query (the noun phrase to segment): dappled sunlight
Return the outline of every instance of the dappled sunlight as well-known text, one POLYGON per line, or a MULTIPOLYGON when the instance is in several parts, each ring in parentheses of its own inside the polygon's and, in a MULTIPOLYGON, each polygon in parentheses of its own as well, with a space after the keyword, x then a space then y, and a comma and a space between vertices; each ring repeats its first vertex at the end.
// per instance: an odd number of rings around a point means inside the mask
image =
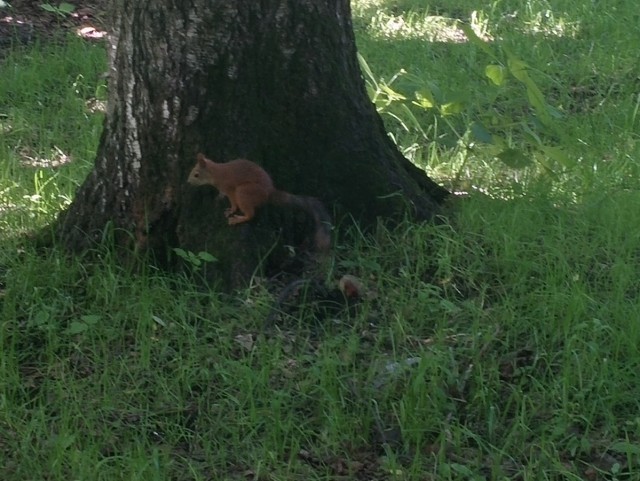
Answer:
POLYGON ((571 38, 575 38, 579 32, 579 22, 572 22, 561 16, 557 16, 550 10, 545 10, 536 14, 533 19, 524 22, 523 29, 524 34, 539 35, 546 37, 571 38))
MULTIPOLYGON (((367 22, 369 33, 373 38, 390 39, 422 39, 430 42, 463 43, 469 41, 460 26, 460 18, 449 16, 430 14, 426 11, 390 11, 382 7, 369 16, 363 13, 371 11, 364 8, 355 12, 362 12, 362 20, 367 22)), ((580 31, 579 22, 570 20, 549 9, 532 14, 531 18, 526 18, 518 11, 503 16, 498 24, 489 22, 489 14, 481 10, 470 11, 467 21, 478 37, 486 41, 492 41, 499 36, 494 33, 502 28, 518 31, 526 35, 562 38, 575 38, 580 31)), ((385 4, 378 0, 377 4, 385 4)), ((366 8, 373 9, 372 5, 366 8)))
POLYGON ((630 132, 635 119, 636 77, 631 66, 636 59, 617 36, 610 43, 620 47, 617 51, 604 47, 607 32, 613 33, 623 18, 589 16, 584 10, 533 0, 517 6, 485 5, 480 9, 471 1, 431 2, 427 5, 416 0, 354 2, 367 5, 369 9, 355 8, 355 21, 360 31, 359 49, 369 92, 393 139, 405 156, 451 192, 480 192, 493 198, 512 199, 540 191, 564 201, 578 202, 588 189, 599 183, 626 184, 637 177, 635 163, 626 160, 634 149, 626 145, 608 162, 605 155, 622 140, 617 134, 591 138, 594 127, 603 132, 614 123, 619 131, 630 132), (612 51, 623 53, 612 62, 612 51))
POLYGON ((10 133, 13 129, 13 125, 9 120, 8 115, 4 114, 5 113, 0 113, 0 134, 6 134, 10 133))
POLYGON ((25 149, 20 152, 21 163, 26 167, 43 168, 59 167, 69 163, 72 161, 71 156, 62 151, 59 147, 54 146, 49 156, 45 157, 35 154, 25 149))
POLYGON ((352 8, 356 14, 364 11, 368 11, 370 9, 374 9, 379 8, 383 6, 387 3, 387 0, 353 0, 352 3, 352 8))
MULTIPOLYGON (((392 15, 379 11, 371 20, 370 26, 372 37, 377 38, 400 39, 424 39, 431 42, 463 43, 468 40, 459 25, 458 19, 434 15, 421 15, 414 13, 402 15, 392 15)), ((486 26, 479 20, 476 12, 472 12, 471 25, 477 35, 487 41, 494 40, 487 32, 486 26)))
POLYGON ((98 29, 92 26, 84 26, 76 30, 76 34, 81 37, 85 39, 92 40, 98 40, 104 38, 107 34, 106 30, 98 29))
POLYGON ((89 99, 85 102, 87 110, 92 113, 106 113, 106 100, 102 100, 94 97, 89 99))

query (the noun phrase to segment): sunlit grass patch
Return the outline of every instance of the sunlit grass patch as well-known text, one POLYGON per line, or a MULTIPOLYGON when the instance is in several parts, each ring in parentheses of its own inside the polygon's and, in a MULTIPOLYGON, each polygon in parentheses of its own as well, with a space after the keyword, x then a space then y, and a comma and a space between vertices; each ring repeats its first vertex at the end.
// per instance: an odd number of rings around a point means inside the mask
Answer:
POLYGON ((531 188, 547 188, 563 197, 577 199, 602 182, 628 188, 637 172, 635 159, 638 155, 635 128, 638 100, 628 55, 615 20, 611 15, 589 16, 581 5, 558 2, 553 4, 531 0, 516 9, 506 4, 495 4, 482 10, 470 2, 422 5, 417 2, 382 2, 374 13, 364 14, 355 20, 369 34, 360 36, 360 51, 369 69, 366 77, 372 94, 393 138, 407 156, 452 190, 467 191, 471 188, 495 195, 510 197, 531 188), (463 29, 460 19, 469 23, 481 43, 448 41, 439 42, 422 27, 431 19, 448 19, 443 25, 463 29), (606 30, 615 30, 610 48, 588 38, 589 31, 601 38, 606 30), (380 55, 387 44, 389 55, 380 55), (607 135, 592 135, 597 131, 607 135))
POLYGON ((356 24, 362 23, 366 25, 368 35, 374 38, 416 39, 432 42, 450 42, 457 43, 469 41, 457 23, 463 21, 470 24, 478 36, 488 41, 502 38, 503 33, 507 35, 515 31, 521 34, 561 38, 574 38, 580 33, 580 21, 569 18, 564 11, 545 7, 544 3, 530 1, 520 8, 509 10, 499 10, 497 4, 481 8, 476 4, 469 2, 466 6, 434 3, 426 5, 420 2, 355 2, 356 24))
POLYGON ((3 74, 0 78, 0 128, 4 132, 0 137, 0 200, 2 211, 0 215, 0 227, 4 235, 22 231, 28 226, 40 225, 51 220, 68 203, 91 165, 102 126, 102 118, 89 110, 86 105, 88 100, 105 97, 105 82, 103 75, 106 69, 104 48, 100 45, 89 44, 79 39, 71 38, 67 43, 18 48, 2 60, 3 74))
MULTIPOLYGON (((373 38, 404 39, 419 39, 431 42, 445 42, 462 43, 468 40, 458 25, 458 19, 434 15, 421 15, 417 13, 411 13, 404 15, 395 15, 378 12, 371 20, 369 27, 373 38)), ((483 27, 477 20, 476 12, 472 12, 471 18, 473 27, 479 34, 487 40, 491 40, 483 27)))

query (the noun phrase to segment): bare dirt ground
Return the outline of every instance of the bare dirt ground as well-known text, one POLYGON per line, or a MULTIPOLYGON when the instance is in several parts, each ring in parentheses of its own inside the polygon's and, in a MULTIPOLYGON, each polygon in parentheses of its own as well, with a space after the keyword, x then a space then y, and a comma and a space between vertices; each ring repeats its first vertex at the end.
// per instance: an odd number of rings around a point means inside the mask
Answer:
POLYGON ((73 7, 71 12, 59 8, 62 4, 55 0, 50 2, 39 0, 0 0, 0 51, 16 44, 27 44, 37 40, 58 38, 69 32, 74 33, 88 39, 99 39, 105 36, 108 23, 108 8, 109 0, 84 0, 67 2, 73 7), (47 6, 52 7, 47 10, 47 6))

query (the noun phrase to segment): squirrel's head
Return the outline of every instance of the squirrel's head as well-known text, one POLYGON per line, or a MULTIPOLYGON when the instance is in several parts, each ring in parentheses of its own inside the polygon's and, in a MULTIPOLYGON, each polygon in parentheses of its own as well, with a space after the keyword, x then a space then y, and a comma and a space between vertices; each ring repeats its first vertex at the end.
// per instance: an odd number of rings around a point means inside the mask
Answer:
POLYGON ((207 172, 207 162, 211 162, 201 153, 198 153, 196 157, 197 161, 195 165, 192 169, 189 175, 187 182, 193 185, 202 185, 210 183, 209 175, 208 177, 207 172))

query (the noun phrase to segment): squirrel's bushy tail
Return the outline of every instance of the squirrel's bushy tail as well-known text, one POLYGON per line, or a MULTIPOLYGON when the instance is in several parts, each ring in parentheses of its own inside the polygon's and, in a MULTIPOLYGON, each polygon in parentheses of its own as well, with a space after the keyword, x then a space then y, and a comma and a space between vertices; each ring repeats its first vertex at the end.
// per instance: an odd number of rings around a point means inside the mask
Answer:
POLYGON ((317 198, 306 196, 296 195, 283 191, 275 190, 270 196, 269 200, 274 204, 279 205, 290 205, 301 209, 305 211, 314 218, 315 226, 315 246, 318 251, 325 251, 329 250, 331 238, 330 232, 331 228, 331 219, 323 204, 317 198))

